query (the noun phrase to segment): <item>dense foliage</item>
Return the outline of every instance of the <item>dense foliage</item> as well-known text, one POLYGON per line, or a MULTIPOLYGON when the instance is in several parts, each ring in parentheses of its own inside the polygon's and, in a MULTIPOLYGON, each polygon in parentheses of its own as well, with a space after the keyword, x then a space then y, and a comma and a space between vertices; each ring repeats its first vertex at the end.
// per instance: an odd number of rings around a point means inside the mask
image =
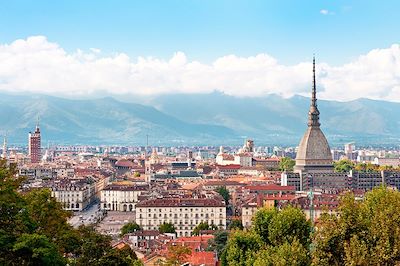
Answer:
POLYGON ((229 203, 230 197, 229 190, 224 186, 220 186, 222 187, 218 187, 215 191, 219 193, 223 198, 227 206, 229 203))
POLYGON ((366 194, 365 199, 361 201, 355 199, 354 195, 350 193, 346 194, 341 198, 341 202, 339 208, 340 216, 326 214, 321 217, 318 223, 318 229, 315 236, 315 250, 313 258, 313 264, 319 265, 400 265, 400 192, 386 188, 380 187, 366 194))
POLYGON ((181 265, 186 262, 188 257, 191 255, 192 251, 190 247, 182 245, 170 245, 168 248, 166 259, 161 265, 170 266, 176 266, 181 265))
POLYGON ((235 230, 230 233, 227 240, 218 241, 219 245, 212 241, 210 243, 214 250, 218 250, 221 260, 221 265, 304 265, 400 265, 400 192, 384 187, 379 187, 366 193, 364 199, 357 199, 353 194, 349 193, 341 195, 337 214, 322 214, 317 223, 314 234, 312 234, 311 225, 301 210, 290 206, 281 210, 262 208, 254 215, 252 227, 248 231, 235 230), (226 241, 226 246, 222 245, 226 241))
POLYGON ((126 223, 121 229, 121 231, 120 235, 122 236, 126 234, 131 233, 142 229, 141 228, 136 222, 128 222, 130 223, 126 223))
POLYGON ((24 178, 18 177, 14 166, 8 166, 5 160, 0 160, 0 265, 127 265, 141 265, 134 252, 128 247, 118 250, 112 248, 110 237, 98 233, 91 227, 81 227, 77 229, 72 228, 67 222, 70 213, 63 210, 61 204, 51 197, 51 192, 46 189, 36 189, 26 192, 19 191, 24 178))
POLYGON ((206 222, 202 222, 198 224, 194 229, 192 233, 192 235, 197 236, 200 234, 200 231, 207 230, 216 230, 219 228, 216 225, 212 224, 210 225, 206 222))
POLYGON ((233 220, 228 226, 228 230, 234 230, 236 229, 243 230, 244 228, 241 220, 233 220))
POLYGON ((226 250, 226 256, 222 262, 223 265, 307 265, 310 259, 308 248, 309 248, 311 227, 310 223, 306 218, 303 212, 299 209, 289 206, 280 211, 273 209, 261 208, 253 218, 253 227, 248 231, 237 230, 232 232, 227 243, 226 250))
POLYGON ((159 232, 162 233, 176 233, 176 230, 173 224, 171 223, 165 223, 165 222, 159 226, 159 232))
POLYGON ((292 159, 288 157, 284 157, 280 159, 279 166, 279 170, 282 171, 293 171, 293 169, 295 165, 295 160, 292 159))

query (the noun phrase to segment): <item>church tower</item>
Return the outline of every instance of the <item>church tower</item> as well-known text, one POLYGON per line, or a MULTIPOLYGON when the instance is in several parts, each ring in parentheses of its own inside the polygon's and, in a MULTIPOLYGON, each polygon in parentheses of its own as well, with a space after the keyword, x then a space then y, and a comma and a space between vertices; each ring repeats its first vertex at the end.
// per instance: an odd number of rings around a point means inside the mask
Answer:
POLYGON ((308 116, 308 127, 303 137, 300 142, 296 158, 296 163, 293 171, 300 173, 301 175, 307 173, 312 173, 333 172, 333 163, 331 151, 327 140, 320 127, 319 117, 320 113, 317 106, 316 88, 315 67, 315 56, 313 59, 313 75, 312 90, 311 101, 308 116))

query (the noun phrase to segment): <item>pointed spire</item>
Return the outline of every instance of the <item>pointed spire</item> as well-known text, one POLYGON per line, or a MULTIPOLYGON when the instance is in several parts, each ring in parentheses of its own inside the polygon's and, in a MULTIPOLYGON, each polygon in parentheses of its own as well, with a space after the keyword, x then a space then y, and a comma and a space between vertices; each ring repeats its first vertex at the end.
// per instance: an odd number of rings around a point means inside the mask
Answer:
POLYGON ((316 87, 315 60, 315 56, 313 56, 313 76, 312 91, 311 102, 309 112, 308 126, 320 126, 319 119, 319 115, 320 113, 317 107, 316 87))
POLYGON ((315 69, 315 54, 313 57, 313 76, 312 93, 312 103, 310 103, 314 106, 316 106, 316 86, 315 69))

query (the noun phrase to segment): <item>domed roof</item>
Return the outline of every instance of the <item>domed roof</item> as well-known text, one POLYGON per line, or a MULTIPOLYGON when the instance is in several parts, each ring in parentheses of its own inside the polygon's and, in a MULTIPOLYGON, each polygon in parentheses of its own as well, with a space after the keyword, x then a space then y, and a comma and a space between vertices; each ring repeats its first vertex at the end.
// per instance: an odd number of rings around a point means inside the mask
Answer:
POLYGON ((299 145, 296 158, 296 164, 300 164, 303 165, 307 164, 307 161, 312 161, 312 164, 319 164, 318 161, 322 164, 332 163, 332 156, 330 148, 327 140, 321 129, 318 127, 313 126, 309 126, 304 135, 299 145))
POLYGON ((299 145, 296 157, 296 162, 295 169, 297 170, 310 169, 308 170, 314 169, 329 168, 333 167, 333 163, 332 156, 328 142, 325 136, 320 128, 319 115, 320 113, 317 107, 316 89, 315 74, 315 58, 313 61, 313 81, 311 102, 308 114, 308 127, 299 145))

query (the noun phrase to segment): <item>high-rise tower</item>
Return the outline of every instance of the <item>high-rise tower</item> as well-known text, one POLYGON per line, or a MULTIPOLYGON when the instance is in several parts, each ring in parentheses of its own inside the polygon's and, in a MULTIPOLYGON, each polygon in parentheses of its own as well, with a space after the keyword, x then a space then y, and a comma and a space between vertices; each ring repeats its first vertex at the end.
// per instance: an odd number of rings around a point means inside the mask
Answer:
POLYGON ((2 159, 7 159, 7 137, 5 134, 3 142, 2 155, 1 154, 2 159))
POLYGON ((28 143, 29 141, 28 149, 29 155, 31 159, 31 163, 39 163, 41 159, 41 135, 39 125, 39 119, 38 119, 35 130, 32 134, 32 132, 29 132, 29 136, 28 143))
POLYGON ((312 172, 320 172, 333 171, 333 163, 331 151, 327 140, 320 127, 319 117, 320 113, 317 106, 316 88, 315 69, 315 58, 313 58, 313 76, 312 89, 311 102, 308 114, 308 127, 301 141, 300 142, 296 158, 296 164, 294 170, 301 173, 312 172))

